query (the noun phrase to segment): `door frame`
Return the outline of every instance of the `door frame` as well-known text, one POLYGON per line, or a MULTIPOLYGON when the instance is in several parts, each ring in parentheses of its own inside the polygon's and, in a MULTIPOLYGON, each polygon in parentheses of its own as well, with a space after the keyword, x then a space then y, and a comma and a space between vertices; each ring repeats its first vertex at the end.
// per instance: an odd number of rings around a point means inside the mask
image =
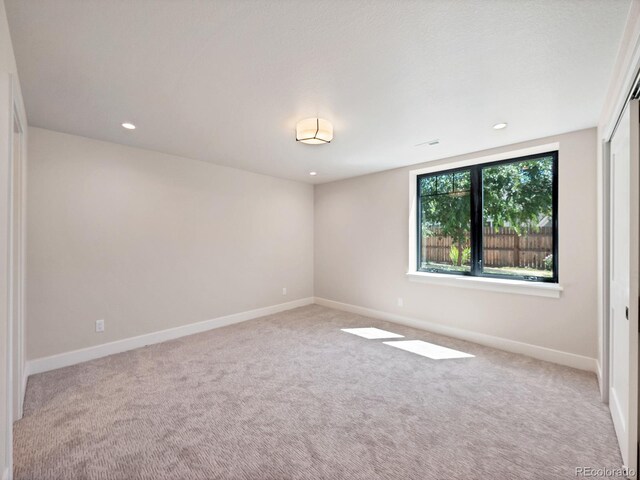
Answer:
POLYGON ((609 192, 610 170, 610 141, 626 105, 638 92, 640 84, 640 17, 627 20, 624 35, 628 35, 630 40, 627 46, 618 52, 613 74, 598 127, 598 182, 597 186, 599 197, 598 206, 598 256, 597 260, 598 274, 598 312, 600 340, 599 349, 600 356, 597 363, 597 371, 602 401, 608 404, 609 380, 609 362, 610 354, 609 315, 610 307, 608 298, 610 293, 608 276, 610 248, 609 243, 609 192))
POLYGON ((599 152, 600 161, 597 186, 600 200, 598 204, 599 217, 598 232, 599 247, 598 252, 598 295, 599 303, 598 316, 600 320, 599 325, 601 334, 599 347, 601 354, 597 372, 602 402, 609 404, 610 370, 610 304, 609 300, 610 290, 609 276, 610 272, 610 197, 611 159, 610 143, 627 104, 630 100, 640 98, 640 34, 630 54, 629 65, 614 101, 615 107, 609 112, 609 116, 599 127, 599 152))
POLYGON ((610 260, 611 255, 610 240, 611 231, 610 208, 611 201, 610 197, 611 165, 611 144, 612 132, 610 137, 602 143, 602 172, 601 176, 602 202, 602 226, 601 253, 602 257, 601 294, 601 302, 602 330, 601 346, 602 356, 599 370, 601 398, 604 403, 609 404, 610 372, 610 344, 611 340, 610 333, 610 260))
POLYGON ((11 126, 9 178, 10 184, 9 200, 10 218, 10 230, 9 247, 10 255, 9 264, 10 312, 12 316, 10 320, 12 333, 12 362, 13 374, 12 385, 13 391, 12 414, 11 418, 14 422, 22 418, 23 411, 25 384, 25 277, 26 257, 25 253, 26 245, 26 144, 25 140, 26 132, 25 123, 20 114, 15 87, 15 82, 12 82, 12 109, 11 126), (16 207, 15 203, 16 197, 14 193, 17 188, 19 194, 17 210, 20 220, 15 219, 16 207), (16 223, 19 228, 19 245, 14 244, 16 223), (17 155, 14 149, 16 133, 18 135, 19 145, 17 155), (14 183, 16 169, 19 170, 19 186, 14 183), (13 276, 16 271, 14 261, 17 261, 17 278, 13 276), (17 329, 17 336, 15 335, 13 329, 17 329), (17 298, 17 304, 14 304, 14 298, 17 298))
POLYGON ((22 415, 22 408, 26 375, 25 368, 25 329, 26 241, 26 188, 27 166, 27 126, 26 115, 16 74, 2 73, 0 77, 0 105, 3 109, 0 113, 0 191, 5 192, 0 200, 2 207, 0 214, 0 231, 3 238, 0 239, 0 265, 6 268, 6 275, 2 281, 3 289, 2 296, 7 298, 6 307, 2 313, 2 317, 6 317, 6 345, 0 346, 5 356, 6 380, 6 416, 7 426, 5 434, 6 446, 6 470, 0 474, 9 479, 13 478, 13 422, 17 419, 15 413, 22 415), (16 125, 21 129, 19 169, 21 169, 19 207, 21 219, 20 226, 20 246, 14 245, 14 167, 14 130, 16 125), (20 356, 14 359, 14 328, 18 328, 18 336, 15 347, 20 356), (14 413, 14 389, 19 390, 18 407, 14 413), (20 378, 14 378, 14 362, 19 362, 18 369, 20 378), (15 260, 17 265, 19 279, 14 278, 15 260), (20 254, 14 261, 14 251, 17 247, 20 254), (14 293, 17 288, 18 294, 14 302, 14 293))

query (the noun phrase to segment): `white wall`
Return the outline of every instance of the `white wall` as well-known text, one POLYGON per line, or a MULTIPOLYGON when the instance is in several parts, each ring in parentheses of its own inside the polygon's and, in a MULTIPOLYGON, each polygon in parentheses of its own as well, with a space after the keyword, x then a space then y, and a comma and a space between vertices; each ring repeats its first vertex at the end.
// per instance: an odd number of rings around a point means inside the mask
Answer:
POLYGON ((6 15, 4 1, 0 1, 0 72, 17 73, 16 63, 11 41, 9 28, 6 15))
POLYGON ((285 302, 313 296, 313 186, 256 174, 203 162, 36 128, 29 128, 29 201, 27 263, 27 358, 33 359, 285 302), (95 320, 105 319, 106 332, 95 333, 95 320), (288 287, 288 296, 282 296, 282 287, 288 287))
POLYGON ((596 288, 596 133, 595 128, 429 163, 435 165, 559 141, 559 277, 564 291, 559 299, 482 291, 410 282, 405 275, 408 268, 409 170, 428 165, 423 164, 315 186, 315 296, 502 338, 595 359, 597 352, 596 288), (397 297, 404 298, 404 307, 397 307, 397 297))

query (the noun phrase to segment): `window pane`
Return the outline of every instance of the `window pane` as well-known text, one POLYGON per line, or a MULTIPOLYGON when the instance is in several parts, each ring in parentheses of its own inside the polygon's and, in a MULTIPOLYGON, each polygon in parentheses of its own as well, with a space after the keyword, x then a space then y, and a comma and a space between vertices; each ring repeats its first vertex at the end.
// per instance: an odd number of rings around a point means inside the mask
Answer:
POLYGON ((428 271, 469 272, 471 259, 470 241, 471 219, 470 184, 470 171, 466 171, 421 177, 419 186, 420 196, 420 224, 422 234, 419 264, 420 269, 428 271))
POLYGON ((553 277, 553 156, 482 168, 483 196, 483 272, 489 274, 532 277, 553 277))

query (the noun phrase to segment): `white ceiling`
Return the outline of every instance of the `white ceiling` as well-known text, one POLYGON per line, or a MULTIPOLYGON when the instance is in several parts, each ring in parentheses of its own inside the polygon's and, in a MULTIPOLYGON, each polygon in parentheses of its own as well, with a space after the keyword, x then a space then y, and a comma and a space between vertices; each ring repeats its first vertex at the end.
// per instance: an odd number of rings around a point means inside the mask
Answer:
POLYGON ((596 125, 629 8, 630 0, 491 0, 457 1, 321 0, 221 1, 203 0, 5 0, 30 125, 165 152, 262 173, 317 183, 417 163, 596 125), (305 145, 294 141, 295 121, 316 115, 332 121, 336 136, 330 145, 305 145), (510 123, 507 129, 497 132, 490 127, 501 120, 510 123), (138 125, 135 131, 126 131, 119 125, 127 120, 138 125), (437 137, 438 146, 414 146, 437 137), (319 171, 318 177, 308 177, 311 170, 319 171))

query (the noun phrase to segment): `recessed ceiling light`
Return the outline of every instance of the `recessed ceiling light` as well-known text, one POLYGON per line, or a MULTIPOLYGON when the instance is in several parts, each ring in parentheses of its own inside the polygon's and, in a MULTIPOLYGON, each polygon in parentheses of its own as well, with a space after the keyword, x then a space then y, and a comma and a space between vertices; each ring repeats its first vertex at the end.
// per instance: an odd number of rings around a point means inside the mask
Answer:
POLYGON ((309 172, 309 175, 312 176, 316 176, 317 174, 317 172, 313 171, 309 172))
POLYGON ((493 124, 493 129, 498 130, 503 129, 507 127, 507 123, 501 122, 503 123, 498 123, 494 125, 493 124))
POLYGON ((135 125, 131 123, 125 122, 126 123, 122 123, 122 127, 126 129, 131 130, 135 129, 136 127, 135 125))

